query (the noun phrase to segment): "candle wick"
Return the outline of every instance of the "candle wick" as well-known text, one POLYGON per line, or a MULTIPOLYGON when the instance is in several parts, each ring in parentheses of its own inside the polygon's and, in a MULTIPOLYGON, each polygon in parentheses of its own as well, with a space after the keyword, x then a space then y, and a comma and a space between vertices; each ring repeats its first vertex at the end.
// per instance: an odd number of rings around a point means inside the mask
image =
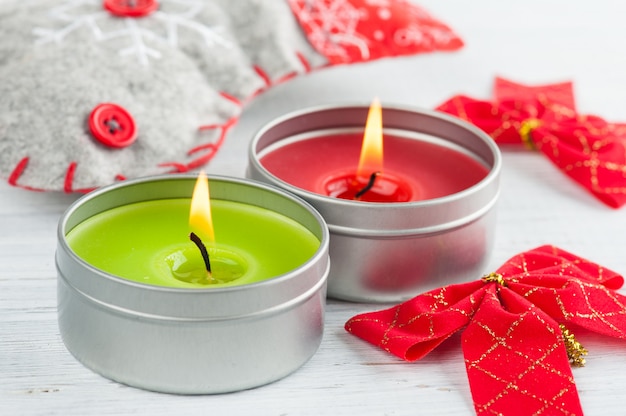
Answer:
POLYGON ((205 264, 206 269, 209 274, 211 273, 211 267, 209 255, 207 250, 205 246, 202 241, 195 233, 191 232, 189 238, 190 238, 192 242, 194 242, 200 251, 205 264))
POLYGON ((371 189, 374 185, 377 177, 381 172, 377 171, 375 172, 374 172, 370 175, 369 180, 365 187, 364 187, 355 194, 355 199, 358 199, 371 189))

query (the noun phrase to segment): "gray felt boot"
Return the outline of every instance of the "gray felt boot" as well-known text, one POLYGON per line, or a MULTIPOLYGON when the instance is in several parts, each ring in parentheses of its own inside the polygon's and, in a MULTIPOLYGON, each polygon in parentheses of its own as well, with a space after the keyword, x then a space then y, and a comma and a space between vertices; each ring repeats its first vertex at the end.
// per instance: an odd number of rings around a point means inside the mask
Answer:
POLYGON ((219 148, 229 128, 237 121, 246 103, 264 89, 316 68, 436 50, 455 50, 463 45, 451 30, 414 5, 401 0, 158 0, 8 0, 0 4, 0 176, 11 184, 28 189, 82 192, 125 178, 195 169, 208 162, 219 148))

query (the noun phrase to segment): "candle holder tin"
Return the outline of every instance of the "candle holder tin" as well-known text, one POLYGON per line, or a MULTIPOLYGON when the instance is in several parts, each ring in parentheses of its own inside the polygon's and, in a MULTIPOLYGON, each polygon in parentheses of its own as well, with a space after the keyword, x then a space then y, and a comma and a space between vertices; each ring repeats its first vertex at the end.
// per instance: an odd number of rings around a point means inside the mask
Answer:
POLYGON ((384 131, 403 138, 428 141, 455 149, 476 159, 488 169, 488 174, 478 183, 460 192, 439 198, 401 203, 372 203, 339 199, 315 193, 293 186, 270 173, 261 163, 262 156, 276 148, 294 141, 342 133, 363 132, 369 106, 347 105, 316 107, 293 112, 269 123, 257 133, 250 144, 247 177, 278 186, 308 201, 322 214, 330 230, 330 255, 332 263, 328 284, 328 296, 344 300, 370 302, 398 302, 443 285, 474 279, 483 272, 492 249, 501 164, 501 154, 490 136, 470 124, 442 113, 406 107, 383 107, 384 131))
POLYGON ((328 230, 321 216, 305 202, 279 189, 243 179, 210 176, 212 198, 241 202, 273 210, 302 224, 320 240, 319 250, 304 265, 288 273, 254 284, 212 289, 186 289, 162 287, 137 283, 108 274, 89 265, 74 254, 65 240, 65 235, 80 222, 98 213, 130 203, 161 199, 190 197, 196 178, 190 175, 166 175, 126 181, 91 192, 77 201, 68 209, 59 222, 56 261, 58 273, 58 316, 60 332, 67 349, 85 366, 106 377, 136 387, 168 393, 191 394, 223 393, 256 387, 279 379, 298 369, 316 352, 322 340, 327 276, 329 272, 328 247, 328 230))

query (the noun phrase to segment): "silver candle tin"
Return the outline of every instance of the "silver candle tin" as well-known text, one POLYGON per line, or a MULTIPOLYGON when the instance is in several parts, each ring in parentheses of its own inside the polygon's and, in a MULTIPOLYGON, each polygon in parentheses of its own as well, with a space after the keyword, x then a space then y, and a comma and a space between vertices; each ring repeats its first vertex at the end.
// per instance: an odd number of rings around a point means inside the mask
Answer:
POLYGON ((501 164, 501 156, 499 150, 490 137, 479 129, 459 119, 437 112, 398 106, 383 107, 384 132, 409 139, 434 141, 472 156, 488 169, 488 175, 477 184, 460 192, 440 198, 402 203, 372 203, 337 199, 315 193, 294 186, 269 173, 260 162, 263 154, 291 141, 336 133, 363 131, 369 106, 363 105, 314 107, 290 113, 267 124, 254 137, 249 148, 247 177, 281 187, 308 201, 322 214, 330 230, 330 256, 332 264, 328 285, 328 296, 344 300, 368 302, 395 302, 405 300, 425 291, 444 285, 474 279, 483 272, 492 249, 501 164))
POLYGON ((302 224, 321 240, 320 247, 312 258, 300 267, 286 274, 254 284, 214 289, 180 289, 155 286, 132 282, 106 273, 91 266, 76 256, 67 244, 65 236, 76 225, 95 214, 130 203, 160 199, 190 197, 197 176, 167 175, 126 181, 97 190, 83 197, 69 207, 59 222, 56 262, 58 273, 58 317, 60 332, 67 349, 85 366, 106 377, 135 387, 167 393, 192 394, 223 393, 256 387, 280 379, 302 366, 318 349, 323 333, 327 275, 329 271, 328 248, 328 230, 321 216, 307 203, 279 189, 247 180, 212 176, 210 180, 212 198, 240 202, 266 208, 282 214, 302 224))

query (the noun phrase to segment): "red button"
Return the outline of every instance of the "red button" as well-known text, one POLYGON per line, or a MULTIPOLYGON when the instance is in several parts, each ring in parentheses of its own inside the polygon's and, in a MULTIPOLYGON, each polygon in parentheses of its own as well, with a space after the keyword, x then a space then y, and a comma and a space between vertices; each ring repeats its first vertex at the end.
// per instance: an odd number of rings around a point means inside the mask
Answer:
POLYGON ((103 4, 104 8, 114 15, 122 17, 141 17, 149 15, 158 8, 158 2, 155 0, 104 0, 103 4))
POLYGON ((92 134, 98 141, 110 147, 122 148, 128 146, 136 140, 137 131, 133 117, 123 107, 110 103, 103 103, 95 107, 89 116, 89 127, 92 134))

